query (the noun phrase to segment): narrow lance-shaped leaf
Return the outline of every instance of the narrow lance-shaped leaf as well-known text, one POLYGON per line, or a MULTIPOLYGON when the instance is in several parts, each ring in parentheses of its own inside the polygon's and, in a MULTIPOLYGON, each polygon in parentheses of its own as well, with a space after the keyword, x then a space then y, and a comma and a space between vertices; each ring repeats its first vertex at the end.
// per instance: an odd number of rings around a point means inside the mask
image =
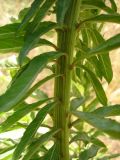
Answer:
POLYGON ((99 151, 100 147, 95 145, 93 145, 91 146, 87 149, 81 152, 79 156, 79 160, 88 160, 96 156, 98 151, 99 151))
POLYGON ((100 14, 102 15, 98 15, 92 18, 87 19, 81 22, 81 24, 82 24, 89 21, 96 22, 107 22, 116 23, 120 24, 120 15, 118 14, 100 14))
POLYGON ((120 139, 120 123, 119 123, 114 120, 109 119, 105 118, 102 117, 97 114, 86 112, 75 111, 71 113, 73 113, 73 114, 82 120, 85 121, 94 127, 104 132, 113 137, 117 139, 120 139))
POLYGON ((9 128, 14 124, 17 122, 23 117, 28 114, 32 111, 36 109, 36 108, 49 100, 51 99, 44 99, 46 100, 41 100, 37 102, 30 104, 24 103, 23 106, 22 105, 22 104, 18 107, 22 106, 22 108, 19 109, 10 116, 1 124, 0 128, 0 132, 4 132, 5 131, 9 128))
POLYGON ((120 116, 120 105, 119 104, 117 105, 118 104, 111 106, 101 107, 93 111, 92 113, 98 114, 98 115, 103 117, 116 116, 120 116))
POLYGON ((111 4, 112 9, 115 11, 117 11, 117 6, 115 0, 109 0, 111 4))
POLYGON ((84 69, 88 74, 94 89, 97 97, 101 104, 106 105, 107 103, 107 98, 103 88, 101 84, 92 71, 91 71, 86 67, 82 65, 80 67, 84 69))
POLYGON ((48 0, 50 1, 46 0, 42 6, 40 8, 33 20, 31 24, 30 25, 30 30, 28 25, 28 33, 30 33, 36 30, 39 26, 41 21, 45 16, 50 8, 55 2, 55 0, 48 0))
POLYGON ((58 160, 58 154, 56 144, 54 144, 49 150, 47 153, 43 158, 43 159, 48 160, 58 160))
POLYGON ((108 13, 112 13, 115 11, 113 10, 107 6, 106 5, 102 0, 94 0, 96 1, 90 0, 83 0, 82 3, 83 7, 84 5, 91 6, 94 8, 95 7, 103 10, 108 13))
POLYGON ((79 132, 71 139, 70 143, 77 141, 83 141, 86 145, 88 143, 92 143, 97 146, 102 147, 106 147, 104 143, 98 139, 96 138, 94 138, 91 136, 92 137, 88 136, 88 134, 84 132, 79 132))
POLYGON ((56 106, 56 103, 54 102, 52 103, 51 103, 42 108, 38 113, 35 118, 29 125, 25 131, 25 132, 22 138, 14 152, 13 156, 13 160, 19 160, 19 158, 21 154, 29 143, 30 143, 31 139, 33 138, 41 124, 46 116, 50 111, 52 109, 56 106))
POLYGON ((39 42, 39 40, 40 36, 41 36, 46 33, 52 29, 56 29, 54 28, 58 27, 56 23, 52 22, 41 22, 40 25, 36 31, 32 33, 27 35, 25 39, 25 41, 23 47, 20 52, 19 58, 19 62, 21 65, 25 57, 28 53, 33 47, 34 46, 39 42))
POLYGON ((57 19, 58 23, 63 24, 65 15, 70 5, 71 1, 72 0, 58 0, 56 5, 57 9, 57 19))
POLYGON ((0 97, 0 112, 4 112, 9 110, 13 108, 16 104, 18 104, 20 100, 24 98, 30 87, 33 82, 37 76, 43 69, 47 64, 48 62, 61 56, 64 53, 54 52, 49 52, 40 55, 31 60, 27 67, 25 69, 19 76, 11 86, 6 92, 6 93, 1 96, 0 97))
POLYGON ((101 54, 101 52, 108 51, 112 51, 110 50, 116 49, 120 47, 120 34, 118 34, 116 35, 111 38, 107 40, 103 43, 101 43, 98 47, 94 48, 89 51, 89 57, 99 54, 101 54))
MULTIPOLYGON (((58 128, 57 130, 55 129, 51 131, 50 131, 43 135, 38 139, 37 140, 37 141, 32 144, 31 145, 29 148, 28 152, 27 153, 24 157, 23 160, 27 160, 25 159, 29 160, 33 157, 35 153, 37 153, 41 145, 45 142, 51 139, 56 133, 60 131, 58 128)), ((53 158, 52 160, 54 160, 53 158)), ((56 158, 55 160, 57 160, 56 158)))
MULTIPOLYGON (((113 75, 112 67, 111 62, 109 55, 108 51, 107 53, 106 51, 105 53, 98 55, 98 57, 100 64, 101 71, 104 77, 108 83, 110 83, 112 79, 113 75)), ((91 31, 91 36, 95 45, 96 46, 100 44, 101 43, 105 42, 105 40, 104 39, 98 31, 94 29, 94 30, 91 31)))
MULTIPOLYGON (((15 24, 11 24, 3 26, 0 27, 0 53, 16 52, 19 52, 22 47, 24 43, 24 33, 25 35, 24 31, 21 33, 22 34, 18 36, 17 34, 16 36, 16 32, 20 24, 21 23, 13 23, 15 24)), ((43 45, 47 45, 52 47, 55 48, 57 47, 52 43, 45 39, 39 39, 37 44, 34 45, 33 48, 36 47, 43 45)))
POLYGON ((34 0, 32 4, 30 9, 28 11, 26 15, 20 25, 18 31, 19 32, 23 30, 29 22, 34 16, 37 12, 39 9, 39 8, 43 2, 45 0, 34 0))

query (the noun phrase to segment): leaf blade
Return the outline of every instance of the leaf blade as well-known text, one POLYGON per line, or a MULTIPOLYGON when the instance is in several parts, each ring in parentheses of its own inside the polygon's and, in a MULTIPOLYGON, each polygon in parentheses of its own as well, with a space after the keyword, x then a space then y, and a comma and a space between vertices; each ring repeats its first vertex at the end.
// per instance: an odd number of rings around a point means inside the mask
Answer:
POLYGON ((21 154, 24 150, 25 148, 29 143, 34 136, 37 131, 37 130, 46 116, 54 106, 55 108, 56 104, 54 101, 53 103, 51 103, 42 108, 38 113, 35 118, 29 125, 26 130, 22 138, 14 152, 13 156, 13 160, 18 160, 21 154))

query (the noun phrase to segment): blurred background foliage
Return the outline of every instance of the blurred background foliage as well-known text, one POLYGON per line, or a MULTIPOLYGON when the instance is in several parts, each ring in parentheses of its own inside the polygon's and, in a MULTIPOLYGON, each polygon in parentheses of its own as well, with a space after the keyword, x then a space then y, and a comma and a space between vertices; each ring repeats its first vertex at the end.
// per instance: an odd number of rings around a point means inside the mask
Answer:
MULTIPOLYGON (((113 71, 114 74, 112 82, 109 85, 106 83, 103 84, 107 94, 109 101, 110 104, 116 104, 116 103, 120 104, 120 49, 118 49, 113 51, 112 51, 110 55, 112 61, 113 71)), ((0 0, 0 26, 7 24, 16 19, 17 19, 19 13, 21 9, 29 7, 31 3, 34 0, 0 0)), ((16 54, 8 54, 7 56, 5 55, 0 55, 0 94, 4 93, 11 79, 12 75, 14 75, 14 71, 16 70, 15 66, 15 64, 17 68, 17 63, 16 54)), ((108 23, 110 24, 105 24, 103 29, 102 31, 105 38, 106 39, 107 39, 120 32, 120 25, 114 24, 112 24, 108 23)), ((106 138, 104 139, 102 138, 107 145, 109 149, 109 152, 120 153, 120 142, 106 138)), ((42 90, 50 95, 52 95, 53 85, 53 81, 50 81, 43 86, 42 85, 42 90)), ((35 49, 34 49, 30 55, 31 56, 37 54, 38 52, 42 53, 42 52, 47 50, 47 47, 41 47, 43 48, 35 49)), ((53 36, 53 34, 48 34, 47 37, 51 41, 56 41, 56 36, 53 36)), ((38 77, 36 81, 37 81, 45 76, 46 73, 49 74, 48 70, 44 70, 44 72, 38 77)), ((119 12, 120 12, 120 0, 116 0, 119 12)), ((25 121, 30 121, 28 117, 30 116, 26 117, 25 121)), ((119 160, 120 158, 112 158, 115 160, 119 160)), ((116 118, 116 120, 120 121, 120 118, 116 118)), ((20 132, 19 136, 21 136, 23 134, 20 132)), ((32 101, 33 100, 32 98, 28 101, 32 101)), ((2 117, 3 119, 7 117, 2 117)), ((1 119, 0 119, 1 122, 3 120, 1 119)), ((1 140, 3 138, 1 137, 0 137, 1 140)), ((47 18, 49 19, 49 15, 47 18)), ((38 95, 41 94, 40 92, 38 95)))

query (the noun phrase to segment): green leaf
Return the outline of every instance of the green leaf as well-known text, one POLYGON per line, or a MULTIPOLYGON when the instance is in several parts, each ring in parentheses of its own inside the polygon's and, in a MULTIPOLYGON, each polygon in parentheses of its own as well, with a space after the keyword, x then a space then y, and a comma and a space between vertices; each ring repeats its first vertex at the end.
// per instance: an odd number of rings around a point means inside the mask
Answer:
POLYGON ((120 24, 120 15, 118 14, 103 14, 96 16, 92 18, 87 19, 80 23, 82 24, 89 21, 96 22, 107 22, 116 23, 120 24))
POLYGON ((92 113, 97 114, 102 117, 116 116, 120 116, 120 105, 112 105, 114 106, 101 107, 93 111, 92 113))
POLYGON ((85 5, 90 6, 97 7, 95 8, 101 9, 108 13, 112 13, 115 11, 113 10, 107 6, 105 4, 102 0, 94 0, 96 1, 90 0, 83 0, 82 3, 83 7, 85 5))
MULTIPOLYGON (((113 74, 111 62, 109 55, 108 51, 107 53, 106 51, 105 53, 98 55, 98 57, 100 65, 101 71, 104 77, 108 83, 110 83, 113 77, 113 74)), ((93 31, 92 29, 91 36, 95 45, 96 46, 97 46, 101 43, 104 43, 105 41, 101 34, 96 30, 94 29, 93 31)))
POLYGON ((21 139, 21 140, 18 145, 14 152, 13 156, 13 160, 19 160, 19 158, 21 154, 29 143, 30 143, 32 138, 33 138, 41 124, 45 118, 46 116, 53 108, 53 107, 57 106, 56 105, 55 101, 54 103, 51 103, 42 108, 37 114, 35 118, 29 125, 25 131, 25 132, 22 138, 21 139))
POLYGON ((9 110, 13 108, 16 105, 24 98, 28 91, 31 85, 39 73, 44 69, 48 62, 49 62, 54 59, 59 58, 64 53, 54 52, 49 52, 40 55, 32 59, 29 63, 25 69, 11 85, 9 89, 6 92, 6 93, 1 96, 0 97, 0 112, 4 112, 9 110))
POLYGON ((56 144, 52 146, 47 153, 43 158, 43 160, 58 160, 58 154, 56 144))
POLYGON ((98 139, 91 136, 92 137, 88 136, 88 134, 84 132, 79 132, 71 139, 70 143, 77 141, 83 141, 86 145, 88 143, 92 143, 97 146, 102 147, 106 147, 104 143, 98 139))
MULTIPOLYGON (((33 157, 35 153, 39 151, 40 146, 45 142, 49 140, 58 132, 60 131, 55 129, 51 131, 50 131, 43 135, 39 138, 32 144, 31 145, 29 148, 29 149, 26 155, 24 156, 23 160, 27 160, 26 159, 28 160, 32 158, 30 157, 33 157)), ((52 160, 54 160, 53 158, 52 160)))
POLYGON ((12 37, 10 38, 6 38, 0 39, 0 53, 17 52, 19 52, 22 46, 23 46, 24 38, 22 37, 12 37))
POLYGON ((112 9, 116 12, 117 10, 117 6, 115 1, 113 0, 109 0, 111 4, 112 9))
POLYGON ((88 74, 94 89, 97 97, 101 104, 106 105, 107 105, 107 98, 103 88, 101 84, 93 72, 91 71, 86 67, 81 65, 80 67, 84 69, 88 74))
MULTIPOLYGON (((46 100, 41 100, 37 102, 30 104, 24 103, 22 107, 22 108, 19 109, 10 116, 1 124, 0 128, 0 132, 4 132, 5 131, 14 124, 18 121, 23 117, 28 114, 32 111, 36 109, 36 108, 49 100, 51 99, 44 99, 46 100)), ((20 107, 22 104, 19 106, 20 107)))
POLYGON ((120 42, 119 44, 120 40, 120 34, 118 34, 116 35, 102 43, 95 48, 94 48, 87 52, 89 53, 88 56, 89 58, 96 55, 103 54, 100 52, 112 51, 110 50, 116 49, 120 47, 120 42))
POLYGON ((28 31, 30 34, 32 30, 32 33, 34 31, 38 28, 40 24, 42 19, 44 18, 48 11, 55 2, 55 0, 48 0, 50 1, 46 0, 42 6, 40 8, 33 20, 31 24, 30 25, 30 30, 28 25, 28 31))
POLYGON ((26 15, 20 25, 18 31, 19 32, 23 30, 29 22, 34 16, 35 14, 36 16, 37 11, 38 13, 39 8, 43 2, 45 0, 34 0, 34 1, 31 6, 31 7, 28 11, 26 15))
POLYGON ((70 104, 70 108, 71 110, 75 110, 83 104, 85 103, 85 98, 81 97, 79 98, 75 98, 71 100, 70 104))
MULTIPOLYGON (((22 47, 24 43, 24 30, 23 33, 20 33, 22 34, 18 36, 17 34, 16 36, 16 32, 20 24, 21 23, 14 23, 12 24, 11 24, 0 27, 0 53, 16 52, 19 52, 22 47)), ((43 45, 47 45, 52 47, 55 48, 57 47, 52 43, 45 39, 39 39, 37 44, 34 45, 33 48, 36 47, 43 45)))
POLYGON ((100 116, 97 114, 86 112, 75 111, 71 113, 73 113, 73 114, 82 120, 85 121, 94 127, 102 131, 115 138, 120 139, 120 123, 119 123, 114 120, 109 119, 105 118, 104 118, 101 116, 100 116))
POLYGON ((19 25, 19 23, 15 23, 11 24, 8 24, 4 26, 1 26, 0 29, 0 40, 7 38, 15 37, 17 29, 18 29, 19 25))
POLYGON ((57 26, 57 24, 53 22, 41 22, 38 28, 35 32, 32 33, 27 35, 25 39, 25 41, 23 47, 20 52, 19 58, 19 62, 21 65, 25 57, 28 53, 33 47, 34 46, 39 42, 39 40, 40 36, 41 36, 46 33, 52 29, 55 29, 57 26))
POLYGON ((57 9, 57 21, 59 24, 63 24, 66 13, 70 5, 71 1, 72 0, 58 0, 56 5, 57 9))
POLYGON ((100 148, 98 146, 94 145, 91 146, 91 147, 81 152, 79 156, 79 160, 88 160, 96 156, 98 151, 100 148))

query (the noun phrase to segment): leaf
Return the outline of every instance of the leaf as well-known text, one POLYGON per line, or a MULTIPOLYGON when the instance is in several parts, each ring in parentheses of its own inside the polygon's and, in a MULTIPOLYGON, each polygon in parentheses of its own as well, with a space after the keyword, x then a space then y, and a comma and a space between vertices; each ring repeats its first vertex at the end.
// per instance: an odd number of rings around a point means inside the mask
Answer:
POLYGON ((96 1, 90 0, 83 0, 82 3, 83 6, 86 5, 95 7, 103 10, 108 13, 112 13, 115 11, 113 10, 107 6, 105 4, 102 0, 94 0, 96 1))
POLYGON ((18 145, 13 154, 13 160, 19 160, 19 158, 21 154, 29 143, 30 143, 31 139, 33 138, 41 124, 46 116, 51 110, 52 109, 56 106, 56 105, 55 101, 54 103, 51 103, 42 108, 37 114, 34 120, 30 123, 25 131, 25 132, 22 138, 21 139, 21 140, 18 145))
POLYGON ((111 4, 112 8, 116 13, 117 11, 117 6, 115 1, 113 0, 109 0, 111 4))
MULTIPOLYGON (((16 33, 17 30, 20 24, 21 23, 15 23, 11 24, 0 27, 0 53, 16 52, 19 52, 22 47, 24 43, 24 31, 20 34, 22 35, 17 36, 16 33)), ((55 48, 57 47, 52 43, 45 39, 39 39, 37 44, 34 45, 33 48, 36 47, 43 45, 47 45, 52 47, 55 48)))
POLYGON ((46 0, 42 6, 41 6, 33 20, 31 24, 30 25, 30 30, 28 25, 28 31, 30 34, 31 30, 32 32, 36 30, 39 26, 41 22, 41 21, 45 16, 50 8, 55 2, 55 0, 48 0, 50 1, 46 0))
MULTIPOLYGON (((53 129, 55 130, 50 131, 45 134, 44 134, 38 139, 37 140, 37 141, 32 144, 29 148, 28 152, 27 153, 22 160, 26 160, 27 159, 28 160, 32 158, 30 157, 33 157, 35 153, 39 151, 40 146, 45 142, 51 139, 59 130, 53 129)), ((53 158, 52 160, 54 160, 53 158)), ((56 158, 55 160, 57 160, 56 158)))
POLYGON ((92 18, 87 19, 81 22, 81 24, 82 24, 89 21, 96 22, 107 22, 116 23, 120 24, 120 15, 118 14, 102 14, 98 15, 92 18))
POLYGON ((57 24, 53 22, 41 22, 40 25, 36 31, 30 34, 29 33, 25 39, 25 41, 23 47, 20 52, 19 57, 19 62, 21 65, 25 57, 28 53, 33 47, 34 46, 39 42, 39 40, 40 36, 41 36, 52 29, 55 29, 57 26, 57 24))
POLYGON ((85 98, 81 97, 79 98, 75 98, 71 100, 70 105, 70 110, 75 110, 83 104, 85 103, 85 98))
POLYGON ((86 67, 81 65, 80 67, 84 69, 88 74, 94 89, 97 97, 101 104, 106 105, 107 103, 107 98, 105 93, 101 84, 92 71, 91 71, 86 67))
POLYGON ((94 127, 104 132, 113 137, 117 139, 120 139, 120 123, 119 123, 114 120, 109 119, 105 118, 102 117, 97 114, 86 112, 75 111, 71 113, 73 113, 73 114, 82 120, 85 121, 94 127))
POLYGON ((120 40, 120 34, 118 34, 116 35, 111 38, 107 40, 103 43, 102 43, 96 47, 90 50, 88 56, 89 58, 96 55, 100 55, 102 51, 103 52, 110 51, 114 49, 116 49, 120 47, 120 42, 119 44, 120 40))
POLYGON ((30 9, 28 11, 26 15, 20 25, 18 31, 19 32, 23 30, 29 22, 34 16, 37 12, 38 12, 39 8, 43 2, 45 0, 34 0, 32 4, 30 9))
POLYGON ((43 160, 58 160, 58 154, 56 144, 52 146, 47 153, 43 158, 43 160))
POLYGON ((116 103, 116 105, 104 107, 101 107, 93 111, 92 113, 97 114, 102 117, 116 116, 120 116, 120 105, 117 105, 116 103))
POLYGON ((7 38, 15 37, 15 34, 19 26, 19 23, 14 23, 12 24, 8 24, 4 26, 1 26, 0 29, 0 40, 7 38))
POLYGON ((24 38, 22 37, 12 37, 10 38, 0 39, 0 53, 16 52, 19 52, 23 44, 24 40, 24 38))
POLYGON ((81 152, 79 156, 79 160, 88 160, 96 156, 99 149, 99 147, 95 145, 92 145, 91 147, 81 152))
MULTIPOLYGON (((98 57, 100 65, 101 71, 104 77, 108 83, 110 83, 113 77, 113 74, 111 62, 109 55, 108 51, 107 53, 106 51, 105 53, 98 55, 98 57)), ((95 45, 96 46, 100 44, 101 43, 105 42, 105 40, 104 39, 98 31, 94 29, 95 30, 92 30, 91 36, 95 45)))
POLYGON ((11 109, 16 105, 24 98, 28 91, 31 85, 37 76, 43 69, 47 64, 47 63, 56 58, 60 58, 59 57, 64 54, 63 53, 55 52, 49 52, 40 55, 32 59, 23 72, 16 78, 15 82, 11 84, 10 88, 6 91, 6 93, 1 96, 0 97, 0 112, 5 112, 11 109))
POLYGON ((57 12, 56 10, 57 14, 57 21, 59 24, 63 24, 66 13, 70 5, 72 0, 58 0, 56 3, 57 12))
MULTIPOLYGON (((36 108, 49 100, 50 100, 49 97, 48 99, 42 100, 39 101, 31 104, 24 103, 22 107, 22 108, 19 109, 10 116, 1 124, 0 128, 0 132, 4 132, 5 131, 14 124, 18 121, 23 117, 28 114, 32 111, 36 109, 36 108)), ((20 104, 19 108, 21 106, 20 104)))
POLYGON ((91 136, 92 137, 88 136, 89 135, 85 132, 79 132, 71 139, 70 143, 77 141, 83 141, 86 145, 88 143, 92 143, 97 146, 102 147, 106 147, 104 143, 98 139, 91 136))

